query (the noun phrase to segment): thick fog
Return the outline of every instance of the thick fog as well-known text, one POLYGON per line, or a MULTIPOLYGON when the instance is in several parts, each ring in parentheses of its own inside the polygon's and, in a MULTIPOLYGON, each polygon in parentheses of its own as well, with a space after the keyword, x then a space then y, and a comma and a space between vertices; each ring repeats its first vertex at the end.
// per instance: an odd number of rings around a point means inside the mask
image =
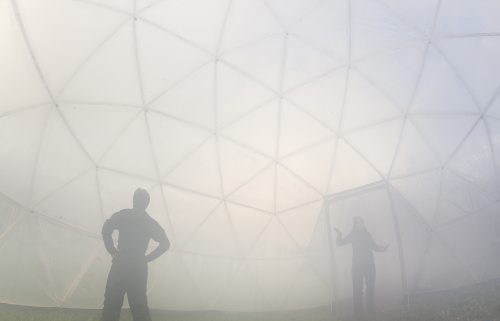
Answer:
POLYGON ((386 251, 374 252, 376 306, 401 304, 419 293, 459 287, 500 277, 499 196, 500 137, 500 2, 494 0, 109 0, 0 0, 0 277, 0 302, 24 305, 100 309, 111 260, 101 240, 101 225, 115 212, 132 206, 132 195, 138 186, 148 190, 152 199, 147 211, 165 229, 172 246, 164 256, 149 264, 149 303, 152 308, 180 310, 220 310, 243 311, 288 310, 342 304, 353 298, 353 244, 339 245, 336 229, 346 238, 359 216, 376 243, 386 251))

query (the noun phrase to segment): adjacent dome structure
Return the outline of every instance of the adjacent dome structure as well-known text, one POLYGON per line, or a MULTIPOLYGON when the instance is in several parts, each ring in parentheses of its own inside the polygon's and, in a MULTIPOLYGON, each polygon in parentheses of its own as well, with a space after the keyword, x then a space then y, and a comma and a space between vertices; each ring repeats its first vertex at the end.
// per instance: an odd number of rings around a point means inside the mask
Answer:
POLYGON ((58 306, 72 308, 101 308, 106 275, 111 262, 99 238, 103 221, 116 211, 131 206, 133 190, 143 186, 152 194, 149 212, 166 230, 173 245, 167 255, 150 264, 149 297, 152 308, 182 310, 264 311, 309 308, 347 300, 352 296, 350 247, 336 247, 333 228, 349 233, 353 216, 361 216, 377 242, 390 244, 387 252, 376 255, 378 303, 397 303, 417 293, 451 288, 500 277, 500 199, 500 2, 493 0, 115 0, 0 0, 0 271, 0 302, 32 306, 58 306))

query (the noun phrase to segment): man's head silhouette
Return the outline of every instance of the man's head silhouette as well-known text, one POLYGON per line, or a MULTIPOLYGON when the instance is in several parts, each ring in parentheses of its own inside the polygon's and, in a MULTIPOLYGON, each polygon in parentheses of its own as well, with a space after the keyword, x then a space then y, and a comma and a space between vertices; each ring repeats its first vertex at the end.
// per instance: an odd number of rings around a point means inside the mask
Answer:
POLYGON ((354 216, 353 219, 353 230, 360 231, 365 229, 365 226, 363 218, 359 216, 354 216))
POLYGON ((133 205, 134 209, 143 210, 144 210, 148 207, 150 200, 150 195, 145 189, 139 188, 135 190, 133 197, 133 205))

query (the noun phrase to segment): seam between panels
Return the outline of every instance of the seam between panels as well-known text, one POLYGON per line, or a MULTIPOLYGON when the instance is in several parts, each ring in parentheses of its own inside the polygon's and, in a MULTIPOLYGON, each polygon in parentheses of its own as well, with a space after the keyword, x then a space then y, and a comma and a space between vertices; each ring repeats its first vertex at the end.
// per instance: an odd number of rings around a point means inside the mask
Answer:
POLYGON ((478 213, 479 211, 484 210, 488 210, 488 209, 496 207, 500 202, 500 201, 496 200, 496 201, 489 204, 476 211, 472 212, 468 212, 463 215, 460 216, 446 222, 440 224, 435 227, 436 230, 442 230, 449 226, 472 217, 477 217, 481 215, 488 215, 483 213, 478 213))
POLYGON ((147 133, 150 156, 153 162, 155 171, 157 178, 158 182, 159 182, 157 186, 159 187, 161 195, 161 199, 164 209, 166 217, 172 231, 174 243, 177 243, 177 239, 178 237, 175 232, 169 210, 167 204, 164 191, 163 185, 161 182, 161 176, 157 158, 151 132, 151 129, 148 117, 148 113, 144 113, 144 119, 147 133))
POLYGON ((405 109, 405 116, 398 140, 395 153, 392 160, 387 176, 387 177, 391 177, 394 164, 398 154, 407 120, 407 115, 411 110, 421 83, 421 81, 428 57, 428 53, 431 45, 431 40, 433 36, 440 12, 442 0, 437 0, 432 25, 430 31, 429 39, 427 43, 422 57, 422 61, 421 66, 417 75, 414 88, 411 95, 410 99, 405 109))
POLYGON ((47 93, 50 98, 51 102, 55 105, 56 103, 53 95, 43 74, 40 66, 34 52, 28 37, 27 32, 22 20, 18 5, 16 0, 10 0, 18 26, 21 31, 23 38, 25 44, 35 68, 37 72, 39 78, 47 93))
MULTIPOLYGON (((325 219, 325 224, 328 245, 327 247, 329 255, 330 271, 329 276, 330 280, 328 288, 330 297, 330 312, 334 314, 336 310, 335 305, 337 300, 338 294, 338 289, 336 285, 337 275, 337 266, 335 256, 335 251, 333 245, 333 239, 331 233, 331 228, 330 215, 329 211, 330 203, 325 197, 323 201, 322 208, 320 215, 324 215, 325 219)), ((312 245, 312 238, 309 245, 309 249, 312 245)), ((319 225, 320 221, 318 217, 317 225, 319 225)))
MULTIPOLYGON (((44 87, 47 92, 54 107, 57 111, 61 117, 65 126, 70 132, 73 138, 77 144, 88 157, 90 156, 81 143, 74 134, 69 125, 57 107, 57 103, 42 72, 41 68, 35 55, 27 34, 26 30, 22 21, 18 6, 16 0, 11 0, 11 4, 14 10, 15 15, 17 23, 22 33, 24 41, 36 70, 39 77, 44 87)), ((40 146, 37 154, 35 166, 35 171, 39 159, 43 138, 40 141, 40 146)), ((49 112, 46 122, 44 126, 44 135, 49 123, 49 119, 51 112, 49 112)), ((32 182, 30 194, 31 200, 33 196, 33 190, 34 182, 32 182)), ((46 255, 41 249, 39 255, 43 256, 45 259, 46 255)), ((33 180, 36 174, 34 171, 33 176, 33 180)), ((90 157, 90 161, 93 162, 93 161, 90 157)))
POLYGON ((150 26, 155 28, 185 43, 193 48, 195 48, 209 55, 213 54, 208 50, 200 46, 186 38, 160 25, 155 22, 143 17, 139 16, 136 18, 144 23, 150 25, 150 26))
POLYGON ((145 103, 143 108, 160 113, 166 116, 179 121, 198 128, 203 130, 210 131, 210 130, 200 125, 174 116, 169 114, 168 112, 164 112, 160 110, 153 108, 149 107, 159 100, 165 95, 176 88, 180 86, 188 80, 193 76, 200 72, 200 71, 213 62, 209 60, 204 62, 197 66, 186 74, 176 79, 176 81, 147 101, 145 103))
POLYGON ((111 11, 112 11, 115 13, 126 15, 130 15, 131 13, 125 10, 109 5, 104 4, 97 1, 89 0, 72 0, 74 1, 84 3, 88 5, 111 11))
MULTIPOLYGON (((70 75, 64 82, 60 89, 57 91, 56 96, 58 98, 62 95, 68 86, 79 73, 82 69, 100 50, 103 47, 119 33, 127 24, 131 18, 129 17, 123 21, 116 26, 102 41, 97 44, 76 67, 70 75)), ((72 0, 77 1, 85 2, 84 0, 72 0)))
POLYGON ((155 173, 159 184, 159 188, 161 195, 161 200, 169 226, 172 230, 174 244, 177 243, 177 236, 173 227, 172 221, 167 204, 163 187, 161 183, 161 175, 158 162, 157 155, 153 141, 152 136, 151 128, 149 120, 149 113, 146 108, 146 104, 144 89, 143 69, 141 63, 140 58, 137 29, 137 0, 133 0, 133 7, 133 52, 135 59, 137 79, 139 87, 142 106, 144 113, 144 121, 146 128, 146 132, 148 140, 148 149, 150 152, 150 157, 153 162, 155 173))
MULTIPOLYGON (((34 239, 33 240, 38 254, 38 258, 43 267, 44 271, 48 278, 49 284, 50 289, 44 288, 45 293, 54 303, 59 304, 61 299, 57 298, 57 293, 53 273, 48 261, 48 259, 45 251, 41 244, 34 239)), ((38 234, 43 240, 47 241, 46 235, 44 232, 40 223, 40 218, 35 216, 33 222, 34 226, 32 227, 37 230, 32 232, 34 232, 32 236, 38 234)))
POLYGON ((495 197, 497 201, 500 199, 500 174, 499 169, 500 163, 498 157, 496 156, 495 149, 496 149, 493 142, 491 132, 490 126, 487 121, 483 118, 482 122, 484 127, 486 131, 490 152, 490 156, 492 160, 493 164, 496 190, 496 194, 495 197))
MULTIPOLYGON (((419 89, 424 71, 427 63, 428 55, 431 46, 431 42, 437 22, 440 12, 441 4, 441 0, 437 0, 433 20, 428 39, 422 58, 421 66, 417 75, 414 88, 409 101, 405 109, 405 116, 399 136, 396 148, 389 170, 387 174, 387 178, 391 179, 395 162, 398 156, 402 140, 403 134, 409 120, 407 116, 411 111, 419 89)), ((433 233, 432 227, 428 226, 424 218, 414 209, 423 222, 426 223, 429 233, 426 239, 426 248, 423 260, 418 272, 417 273, 417 279, 415 282, 413 291, 417 288, 421 278, 422 272, 425 267, 425 262, 429 248, 433 233)), ((392 190, 396 192, 398 191, 391 184, 392 190)), ((428 144, 427 140, 423 138, 427 146, 428 144)), ((434 155, 434 149, 430 148, 431 151, 434 155)), ((400 198, 404 198, 401 194, 400 198)), ((407 205, 411 205, 408 201, 407 205)), ((419 135, 422 136, 420 133, 419 131, 419 135)))
POLYGON ((34 195, 35 183, 37 176, 38 168, 40 160, 43 144, 47 135, 48 127, 49 122, 53 111, 53 107, 50 107, 47 111, 40 135, 34 161, 33 162, 33 166, 31 176, 30 178, 29 195, 28 197, 30 206, 32 205, 34 195))
POLYGON ((271 223, 274 218, 270 216, 266 224, 259 233, 256 238, 251 245, 246 251, 241 258, 237 259, 238 263, 237 267, 235 268, 233 273, 225 285, 220 289, 213 302, 215 307, 221 297, 222 296, 229 291, 230 286, 232 285, 236 277, 241 270, 244 264, 250 260, 249 255, 253 250, 267 230, 271 223))
POLYGON ((16 0, 11 0, 11 4, 16 18, 17 23, 20 29, 27 49, 37 72, 38 76, 44 87, 54 107, 49 111, 44 125, 43 134, 40 139, 40 143, 35 160, 30 193, 30 203, 33 201, 34 181, 36 177, 37 167, 43 142, 45 138, 48 125, 52 112, 55 109, 57 113, 60 117, 65 127, 69 132, 74 141, 85 155, 91 163, 95 164, 89 153, 75 134, 62 113, 59 109, 54 96, 49 87, 46 79, 42 71, 30 42, 27 32, 23 23, 19 9, 16 0))
POLYGON ((475 131, 481 120, 481 117, 478 117, 475 121, 474 123, 469 130, 456 147, 449 156, 448 159, 444 160, 443 167, 447 167, 452 160, 453 160, 456 155, 462 148, 465 143, 474 131, 475 131))
POLYGON ((282 50, 281 55, 281 60, 279 80, 279 90, 278 113, 277 117, 275 145, 274 158, 273 160, 274 162, 273 195, 273 199, 274 203, 273 210, 274 215, 276 215, 277 209, 277 202, 278 176, 277 178, 278 161, 280 157, 281 128, 282 117, 283 103, 283 99, 281 93, 283 86, 287 64, 288 40, 288 34, 286 33, 283 38, 282 50))
POLYGON ((13 115, 34 109, 38 108, 51 106, 53 104, 50 102, 42 102, 44 103, 31 104, 31 105, 16 107, 12 109, 2 112, 0 112, 0 121, 2 119, 1 118, 5 118, 10 116, 13 115))
MULTIPOLYGON (((426 258, 429 254, 429 250, 432 239, 437 240, 454 258, 460 265, 463 270, 469 275, 474 282, 477 282, 478 278, 477 277, 470 268, 462 259, 440 235, 438 231, 434 228, 425 220, 420 213, 404 196, 399 193, 396 188, 391 185, 392 189, 399 198, 404 201, 404 202, 411 211, 413 213, 412 216, 417 217, 421 222, 428 232, 427 244, 430 245, 426 247, 425 256, 426 258)), ((415 290, 418 286, 424 269, 425 269, 426 265, 424 262, 417 274, 419 276, 417 281, 415 283, 415 290)))
MULTIPOLYGON (((229 0, 225 9, 224 15, 221 28, 220 28, 215 51, 215 59, 213 67, 213 99, 212 103, 213 113, 213 123, 215 151, 215 160, 217 168, 217 173, 219 181, 220 196, 222 201, 218 205, 220 208, 223 204, 224 210, 224 214, 229 224, 231 232, 231 236, 238 252, 242 251, 241 245, 239 241, 233 221, 228 209, 226 199, 226 190, 224 184, 224 178, 223 173, 220 141, 219 128, 219 95, 218 97, 219 91, 219 62, 220 50, 227 25, 233 1, 234 0, 229 0)), ((214 306, 214 301, 207 303, 210 308, 214 306)))
POLYGON ((30 215, 40 218, 52 224, 62 227, 67 228, 73 231, 94 239, 100 239, 100 236, 84 229, 84 228, 71 224, 61 220, 36 211, 35 210, 24 205, 11 198, 4 194, 0 193, 3 197, 7 198, 7 201, 13 204, 20 209, 26 212, 23 216, 30 215))
POLYGON ((93 253, 89 256, 87 260, 77 274, 66 290, 61 300, 60 307, 62 307, 66 304, 67 300, 71 298, 75 291, 78 287, 82 280, 85 275, 90 268, 90 267, 98 257, 100 251, 101 251, 103 247, 102 243, 95 246, 93 253))
POLYGON ((455 77, 460 83, 463 87, 467 93, 468 95, 474 103, 474 105, 477 109, 478 114, 479 113, 483 112, 480 104, 476 96, 473 92, 473 91, 460 73, 457 69, 456 67, 444 52, 436 43, 432 42, 431 44, 432 46, 436 51, 443 59, 449 67, 455 77))
MULTIPOLYGON (((340 111, 337 134, 335 138, 335 144, 332 153, 327 182, 325 189, 325 194, 326 196, 331 187, 332 179, 336 169, 340 139, 342 134, 345 111, 347 103, 347 98, 349 91, 349 84, 351 75, 352 61, 352 5, 351 0, 347 0, 347 15, 348 19, 347 26, 347 64, 344 83, 341 106, 340 111)), ((330 214, 329 211, 329 202, 326 202, 326 197, 323 203, 326 227, 328 246, 330 257, 330 307, 332 315, 336 313, 336 307, 335 307, 338 295, 337 278, 337 264, 335 256, 336 252, 332 243, 330 214)))
POLYGON ((6 243, 10 233, 15 230, 18 224, 24 219, 25 215, 26 214, 20 213, 18 213, 13 220, 4 230, 0 235, 0 250, 4 247, 5 243, 6 243))
POLYGON ((400 267, 402 287, 404 297, 403 298, 406 302, 407 305, 409 305, 410 299, 410 293, 408 289, 408 279, 406 267, 406 262, 402 240, 400 228, 399 223, 398 216, 396 212, 393 198, 390 185, 386 184, 385 189, 389 200, 393 222, 396 234, 396 237, 398 245, 398 250, 400 267))

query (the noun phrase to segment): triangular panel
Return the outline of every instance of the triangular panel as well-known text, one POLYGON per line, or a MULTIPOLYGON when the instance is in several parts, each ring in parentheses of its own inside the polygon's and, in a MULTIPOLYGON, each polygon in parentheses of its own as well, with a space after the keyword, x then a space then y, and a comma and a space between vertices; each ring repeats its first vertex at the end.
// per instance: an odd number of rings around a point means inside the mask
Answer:
POLYGON ((325 126, 318 121, 308 115, 295 106, 286 102, 282 102, 279 139, 279 149, 280 157, 301 149, 328 137, 332 132, 325 126))
POLYGON ((334 193, 358 187, 381 180, 382 178, 372 166, 348 145, 343 140, 339 140, 337 148, 334 163, 333 175, 330 180, 329 192, 334 193))
POLYGON ((351 133, 346 135, 345 139, 376 168, 380 172, 387 175, 393 160, 401 131, 403 120, 401 119, 390 121, 351 133))
POLYGON ((431 47, 429 47, 419 83, 415 95, 413 103, 410 107, 412 112, 419 113, 457 113, 464 112, 471 113, 478 112, 478 109, 473 98, 463 84, 449 64, 438 51, 431 47))
POLYGON ((242 70, 251 75, 271 88, 276 91, 280 91, 281 70, 283 55, 284 40, 283 37, 271 37, 252 45, 244 47, 238 50, 233 50, 222 56, 222 59, 237 68, 242 70))
POLYGON ((138 61, 140 68, 140 75, 142 79, 145 100, 148 101, 155 97, 167 88, 171 86, 194 70, 211 59, 209 55, 188 43, 153 26, 139 21, 136 25, 137 49, 138 61))
POLYGON ((287 90, 295 87, 323 74, 333 68, 342 66, 344 61, 335 57, 328 55, 293 37, 287 38, 286 47, 285 66, 283 84, 283 89, 287 90))
POLYGON ((89 60, 85 62, 60 95, 61 100, 74 101, 100 103, 130 104, 141 105, 140 85, 135 54, 134 53, 134 45, 133 28, 132 24, 128 24, 120 29, 120 31, 101 47, 89 60), (106 91, 101 89, 106 87, 106 91))
POLYGON ((270 258, 303 255, 304 252, 292 237, 290 233, 288 233, 283 225, 277 217, 269 223, 264 231, 255 244, 252 250, 249 254, 249 257, 254 258, 270 258))
POLYGON ((277 101, 273 101, 259 108, 233 124, 227 128, 223 129, 222 133, 242 144, 265 154, 271 157, 275 157, 278 129, 278 121, 279 109, 277 101))
POLYGON ((249 180, 253 178, 257 173, 265 167, 270 164, 270 161, 262 156, 240 146, 228 140, 222 138, 218 140, 218 148, 220 160, 221 172, 225 195, 232 193, 236 189, 245 184, 249 180))
POLYGON ((194 194, 165 186, 163 188, 165 200, 169 215, 172 221, 174 233, 179 243, 182 244, 191 237, 193 233, 202 223, 216 207, 220 202, 219 200, 194 194))
POLYGON ((332 129, 337 131, 340 121, 344 95, 345 91, 346 69, 341 69, 297 88, 286 93, 286 98, 321 121, 332 129))
POLYGON ((39 200, 94 166, 87 153, 73 135, 61 115, 56 109, 52 109, 41 147, 40 147, 33 189, 34 193, 32 198, 36 201, 39 200))
POLYGON ((252 78, 233 68, 222 63, 218 63, 216 72, 217 82, 217 120, 218 126, 225 126, 239 119, 254 109, 267 102, 274 97, 274 93, 268 89, 262 84, 252 78))
POLYGON ((477 116, 446 116, 427 117, 415 117, 411 119, 421 131, 423 135, 436 152, 442 162, 447 161, 451 155, 462 141, 475 124, 477 120, 477 116))
POLYGON ((306 182, 282 166, 277 166, 276 180, 276 211, 279 212, 298 206, 318 200, 322 198, 321 192, 315 190, 306 182))
POLYGON ((63 187, 50 194, 35 205, 36 210, 54 218, 78 227, 84 228, 86 230, 98 234, 101 228, 103 221, 103 213, 101 212, 100 199, 97 182, 96 170, 89 170, 82 175, 68 183, 63 187))
POLYGON ((260 40, 267 36, 274 35, 282 32, 282 29, 269 10, 264 3, 251 0, 237 0, 232 3, 224 30, 223 29, 221 51, 225 51, 260 40), (255 23, 254 17, 259 17, 259 23, 255 23), (247 27, 252 25, 252 29, 247 27))
POLYGON ((237 242, 235 233, 225 206, 221 204, 213 211, 209 215, 195 230, 194 234, 185 245, 183 249, 191 252, 228 257, 236 257, 240 254, 238 250, 237 242))
POLYGON ((168 90, 156 100, 152 102, 149 108, 165 113, 181 120, 201 126, 212 130, 214 126, 214 81, 215 83, 214 72, 215 69, 213 64, 208 64, 185 79, 179 82, 174 86, 168 90), (196 95, 192 94, 196 91, 196 95))
POLYGON ((148 125, 144 115, 138 115, 128 126, 114 142, 108 151, 104 155, 100 163, 101 166, 121 171, 132 175, 136 175, 153 179, 157 179, 157 174, 153 157, 153 153, 150 142, 148 125))
POLYGON ((181 163, 165 177, 166 182, 184 188, 216 197, 222 197, 222 190, 221 179, 219 173, 218 160, 216 152, 216 141, 214 138, 208 140, 199 147, 193 152, 181 163))
MULTIPOLYGON (((342 0, 342 1, 300 1, 305 6, 309 6, 314 2, 316 5, 313 11, 309 12, 302 12, 304 15, 297 25, 293 26, 292 33, 297 35, 301 38, 310 41, 316 47, 326 51, 332 56, 336 57, 347 63, 349 38, 348 27, 349 22, 348 11, 348 1, 342 0)), ((289 1, 286 1, 287 5, 289 1)))
POLYGON ((151 139, 161 177, 163 177, 182 163, 189 155, 197 150, 210 136, 209 132, 204 131, 198 128, 172 118, 161 115, 150 111, 147 116, 149 128, 151 135, 151 139))
POLYGON ((270 214, 234 204, 228 203, 227 206, 231 221, 237 236, 239 244, 242 249, 246 254, 252 247, 269 222, 273 218, 270 214))
POLYGON ((398 148, 395 156, 390 174, 393 177, 401 175, 407 175, 440 167, 440 163, 436 156, 434 156, 433 152, 428 145, 428 144, 412 123, 406 120, 401 136, 398 148))
POLYGON ((129 17, 123 13, 103 8, 81 1, 50 0, 43 3, 22 0, 18 2, 22 15, 22 19, 29 36, 29 40, 36 53, 36 58, 52 92, 57 93, 64 87, 66 83, 87 59, 105 42, 109 41, 129 17), (44 19, 39 18, 40 12, 43 12, 44 19))
POLYGON ((55 304, 54 300, 51 300, 48 289, 50 285, 50 278, 40 258, 40 254, 38 240, 40 233, 38 223, 34 217, 27 214, 2 240, 0 244, 0 255, 2 258, 2 263, 0 267, 0 285, 3 290, 0 294, 0 301, 5 302, 16 302, 19 304, 30 306, 36 305, 41 306, 50 306, 55 304))
POLYGON ((156 23, 178 35, 210 51, 215 52, 223 25, 225 15, 229 2, 228 0, 205 1, 201 2, 194 0, 177 0, 173 1, 156 1, 157 4, 142 13, 141 17, 156 23))
POLYGON ((227 198, 231 201, 273 213, 275 209, 275 194, 274 190, 276 166, 269 166, 268 168, 256 175, 253 179, 230 194, 227 198))
POLYGON ((302 248, 308 248, 314 231, 318 222, 318 217, 321 211, 322 201, 318 201, 301 207, 285 211, 279 214, 279 218, 285 227, 302 248))
POLYGON ((16 200, 26 204, 30 201, 31 184, 36 164, 38 148, 40 145, 43 134, 44 127, 50 114, 50 110, 48 106, 44 106, 7 116, 0 117, 0 137, 10 137, 14 139, 3 139, 0 145, 0 165, 2 173, 2 178, 0 181, 0 191, 16 200))
POLYGON ((377 124, 381 122, 401 115, 401 111, 397 105, 392 101, 381 91, 359 74, 351 71, 349 79, 344 111, 341 130, 349 130, 377 124))
POLYGON ((335 147, 337 140, 335 136, 318 144, 316 144, 297 153, 293 153, 289 156, 282 159, 281 164, 288 169, 300 177, 317 190, 322 192, 326 190, 327 188, 329 178, 327 174, 331 170, 332 160, 334 153, 335 147), (314 163, 314 167, 310 165, 314 163))
POLYGON ((2 99, 0 103, 0 115, 4 112, 17 108, 48 102, 50 98, 45 89, 31 57, 16 19, 15 14, 10 2, 3 0, 0 4, 0 46, 2 49, 0 52, 0 68, 2 71, 0 74, 0 95, 2 99))
POLYGON ((476 38, 472 37, 470 38, 461 38, 450 40, 442 41, 438 44, 442 49, 444 54, 451 62, 465 82, 471 89, 475 97, 482 106, 486 106, 497 90, 500 85, 498 78, 494 76, 500 72, 500 63, 497 58, 500 47, 500 43, 496 37, 486 37, 476 38))
POLYGON ((95 161, 99 160, 119 135, 139 112, 138 109, 122 106, 90 105, 81 104, 75 105, 69 104, 60 105, 61 110, 75 134, 95 161))

